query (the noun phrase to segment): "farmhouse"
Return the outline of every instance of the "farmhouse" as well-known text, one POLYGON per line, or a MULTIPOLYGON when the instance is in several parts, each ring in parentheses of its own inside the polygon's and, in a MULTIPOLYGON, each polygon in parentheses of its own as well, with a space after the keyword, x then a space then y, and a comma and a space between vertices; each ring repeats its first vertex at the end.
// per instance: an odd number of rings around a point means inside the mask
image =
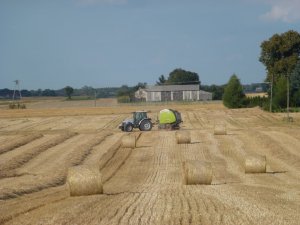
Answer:
POLYGON ((160 101, 203 101, 212 100, 212 93, 207 92, 200 90, 200 88, 198 84, 194 85, 165 85, 151 86, 147 86, 145 89, 141 88, 137 91, 135 93, 135 97, 140 100, 143 100, 147 102, 160 101))

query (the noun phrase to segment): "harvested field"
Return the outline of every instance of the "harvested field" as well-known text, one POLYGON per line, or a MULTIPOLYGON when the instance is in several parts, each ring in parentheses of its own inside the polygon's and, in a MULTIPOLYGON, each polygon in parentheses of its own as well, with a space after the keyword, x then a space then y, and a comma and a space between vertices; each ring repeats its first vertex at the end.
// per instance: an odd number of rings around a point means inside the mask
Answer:
POLYGON ((54 99, 46 106, 40 102, 28 103, 28 110, 0 110, 0 224, 101 224, 105 225, 128 224, 208 224, 220 225, 243 224, 272 224, 295 225, 300 223, 300 114, 292 114, 295 122, 291 123, 282 122, 283 114, 271 114, 256 108, 250 109, 228 110, 219 103, 201 104, 186 104, 116 105, 108 106, 110 102, 105 101, 102 106, 86 108, 93 102, 79 104, 84 101, 58 102, 54 99), (130 117, 131 112, 137 110, 150 110, 149 116, 155 121, 158 112, 164 108, 173 108, 181 112, 183 121, 182 128, 190 133, 190 141, 177 145, 176 131, 158 130, 156 125, 150 132, 141 132, 136 129, 131 133, 136 139, 136 148, 127 148, 122 145, 123 137, 129 134, 119 131, 118 126, 123 119, 130 117), (69 168, 76 166, 100 168, 104 194, 70 197, 69 187, 66 181, 69 168), (185 171, 182 163, 187 161, 208 162, 212 170, 212 184, 202 185, 185 185, 185 171), (248 155, 263 155, 267 158, 266 173, 253 173, 245 174, 245 160, 248 155), (226 128, 226 135, 214 135, 215 124, 224 124, 226 128))

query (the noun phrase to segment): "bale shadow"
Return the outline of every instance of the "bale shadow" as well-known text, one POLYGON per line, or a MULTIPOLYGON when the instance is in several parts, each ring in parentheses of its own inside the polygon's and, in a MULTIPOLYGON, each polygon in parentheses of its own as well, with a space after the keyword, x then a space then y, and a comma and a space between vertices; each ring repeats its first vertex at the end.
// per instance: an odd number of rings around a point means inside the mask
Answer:
POLYGON ((289 172, 287 171, 267 171, 266 174, 283 174, 289 172))
POLYGON ((196 144, 205 143, 200 141, 199 141, 195 141, 188 144, 196 144))

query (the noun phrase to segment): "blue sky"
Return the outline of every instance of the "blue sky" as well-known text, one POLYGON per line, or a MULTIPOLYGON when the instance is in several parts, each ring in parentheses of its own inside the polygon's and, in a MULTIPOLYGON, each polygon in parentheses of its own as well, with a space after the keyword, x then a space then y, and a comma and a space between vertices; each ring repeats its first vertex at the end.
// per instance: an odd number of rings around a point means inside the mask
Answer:
POLYGON ((282 33, 292 29, 300 33, 300 0, 139 0, 0 0, 0 88, 14 88, 13 80, 20 79, 22 89, 58 89, 69 85, 76 88, 85 86, 100 87, 116 87, 126 84, 132 86, 142 81, 154 85, 161 73, 167 76, 174 68, 180 68, 198 73, 202 84, 225 84, 232 74, 236 73, 243 83, 263 82, 265 75, 265 68, 258 60, 260 53, 260 43, 276 33, 282 33))

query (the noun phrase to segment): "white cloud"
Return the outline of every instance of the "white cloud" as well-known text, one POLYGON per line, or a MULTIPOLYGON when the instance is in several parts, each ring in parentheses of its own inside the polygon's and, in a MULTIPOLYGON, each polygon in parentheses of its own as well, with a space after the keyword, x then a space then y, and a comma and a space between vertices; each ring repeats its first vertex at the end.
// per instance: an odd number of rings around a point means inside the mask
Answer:
POLYGON ((127 0, 78 0, 78 3, 81 4, 89 5, 100 4, 112 4, 116 5, 125 4, 129 1, 127 0))
POLYGON ((271 5, 271 10, 263 15, 262 16, 263 19, 269 21, 279 21, 288 22, 286 23, 294 22, 300 20, 300 0, 265 0, 266 3, 271 5))

